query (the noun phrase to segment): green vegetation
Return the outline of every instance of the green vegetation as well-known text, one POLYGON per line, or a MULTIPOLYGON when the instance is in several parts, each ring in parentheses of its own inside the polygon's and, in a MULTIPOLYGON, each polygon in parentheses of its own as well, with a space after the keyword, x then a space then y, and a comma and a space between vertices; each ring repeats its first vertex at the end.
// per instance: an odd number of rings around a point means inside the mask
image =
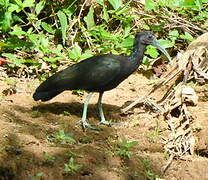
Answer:
POLYGON ((44 152, 43 155, 44 163, 47 164, 52 165, 56 159, 56 157, 49 155, 47 154, 49 153, 44 152))
POLYGON ((156 174, 151 170, 150 165, 150 160, 146 158, 144 160, 143 158, 143 163, 145 170, 144 172, 146 177, 148 177, 146 178, 150 180, 154 180, 160 177, 159 176, 159 175, 156 174))
MULTIPOLYGON (((107 1, 95 0, 90 1, 84 0, 64 0, 60 1, 34 0, 0 0, 0 57, 10 62, 2 65, 0 59, 0 80, 4 80, 11 89, 16 91, 16 81, 9 77, 15 76, 18 77, 37 78, 41 81, 45 80, 49 75, 67 66, 97 54, 109 53, 118 54, 130 54, 135 32, 145 30, 149 30, 155 33, 163 47, 167 48, 171 56, 175 56, 178 50, 185 50, 188 44, 201 34, 208 31, 208 0, 146 0, 142 2, 137 0, 105 0, 107 1), (1 76, 1 72, 4 72, 5 76, 1 76)), ((83 166, 76 162, 76 158, 84 158, 88 154, 83 151, 80 155, 76 153, 76 149, 70 149, 71 146, 75 147, 78 143, 82 145, 94 143, 94 136, 101 132, 94 132, 80 138, 79 142, 74 139, 72 135, 62 129, 45 137, 49 142, 60 145, 67 145, 68 151, 63 155, 69 161, 61 164, 63 171, 67 174, 72 174, 79 170, 83 166)), ((116 138, 115 142, 109 136, 109 140, 113 154, 121 157, 127 161, 132 157, 133 151, 140 151, 136 148, 138 142, 125 139, 118 143, 116 138)), ((157 59, 161 54, 152 46, 148 46, 143 61, 143 66, 151 66, 150 59, 157 59)), ((145 171, 145 177, 150 180, 160 177, 153 172, 149 158, 142 161, 145 171)), ((146 135, 148 139, 151 143, 156 143, 161 134, 160 128, 158 124, 155 128, 146 135)), ((43 162, 50 165, 55 165, 56 157, 43 153, 43 162)), ((44 116, 41 112, 34 110, 30 117, 36 118, 44 116)), ((43 179, 44 173, 40 171, 31 179, 43 179)), ((207 101, 208 97, 208 91, 207 87, 204 91, 203 101, 207 101)), ((72 92, 77 95, 82 96, 85 91, 77 90, 72 92)), ((0 95, 0 102, 4 100, 8 93, 0 95)), ((4 140, 9 136, 8 132, 2 135, 4 140)), ((28 162, 35 164, 35 159, 29 158, 28 162)), ((63 116, 70 116, 70 112, 64 111, 63 116)), ((197 125, 196 130, 198 131, 203 128, 197 125)), ((149 84, 155 83, 156 80, 152 79, 149 84)), ((8 122, 13 121, 12 118, 8 118, 8 122)), ((5 151, 5 148, 1 148, 0 151, 5 151)))
POLYGON ((35 180, 41 180, 44 174, 45 173, 41 172, 36 174, 30 179, 35 180))
POLYGON ((76 143, 76 140, 73 138, 69 136, 69 134, 64 132, 64 130, 59 130, 58 133, 49 135, 48 134, 47 139, 48 141, 62 144, 71 144, 76 143))
POLYGON ((72 156, 69 160, 69 162, 64 164, 64 171, 66 174, 70 174, 74 173, 83 166, 81 165, 76 163, 73 157, 72 156))
POLYGON ((66 116, 70 116, 70 112, 66 111, 63 111, 63 115, 66 116))
POLYGON ((134 146, 138 145, 138 142, 136 141, 127 141, 126 139, 122 139, 121 141, 122 142, 118 144, 118 146, 117 150, 115 154, 119 155, 123 157, 131 158, 132 154, 131 150, 134 146))
POLYGON ((158 121, 156 121, 156 125, 153 130, 148 131, 146 135, 148 139, 148 141, 153 143, 157 142, 157 139, 158 141, 161 134, 161 131, 160 126, 158 121))
MULTIPOLYGON (((37 76, 43 79, 51 72, 56 71, 59 66, 68 64, 72 61, 79 61, 95 54, 105 53, 124 54, 129 54, 133 41, 133 36, 136 31, 149 30, 159 34, 160 42, 165 48, 184 48, 184 45, 192 41, 195 37, 208 29, 208 25, 206 21, 208 16, 206 11, 208 4, 207 0, 172 0, 166 1, 162 0, 156 1, 150 0, 146 0, 144 5, 140 1, 109 0, 105 1, 95 0, 89 2, 73 0, 65 1, 50 1, 42 0, 38 1, 30 0, 0 0, 0 56, 12 62, 7 69, 9 74, 14 75, 17 71, 19 76, 37 76), (185 44, 178 47, 179 43, 185 44), (21 73, 17 70, 21 68, 21 73)), ((144 65, 149 65, 149 58, 156 58, 160 55, 155 48, 151 46, 147 49, 144 61, 144 65)))

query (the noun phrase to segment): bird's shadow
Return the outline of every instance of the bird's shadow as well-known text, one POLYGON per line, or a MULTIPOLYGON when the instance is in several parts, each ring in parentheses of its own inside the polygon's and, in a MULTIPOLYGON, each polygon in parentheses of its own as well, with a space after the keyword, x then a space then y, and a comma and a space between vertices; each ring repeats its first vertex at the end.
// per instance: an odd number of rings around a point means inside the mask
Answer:
MULTIPOLYGON (((42 114, 46 113, 50 113, 58 115, 62 115, 66 112, 67 112, 71 115, 74 115, 80 118, 81 118, 83 110, 83 104, 78 102, 65 103, 59 102, 52 102, 54 103, 40 104, 36 106, 33 106, 32 110, 35 111, 41 112, 42 114)), ((107 120, 111 120, 117 122, 115 121, 120 121, 121 117, 120 112, 121 114, 120 109, 121 107, 114 105, 107 104, 103 104, 103 108, 106 119, 107 120)), ((88 105, 87 118, 92 118, 99 119, 98 109, 96 104, 90 104, 88 105)))

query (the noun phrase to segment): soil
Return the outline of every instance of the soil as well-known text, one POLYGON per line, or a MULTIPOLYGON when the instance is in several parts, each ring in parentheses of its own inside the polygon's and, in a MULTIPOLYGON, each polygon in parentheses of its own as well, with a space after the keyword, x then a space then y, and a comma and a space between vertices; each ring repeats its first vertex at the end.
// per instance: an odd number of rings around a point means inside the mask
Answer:
MULTIPOLYGON (((34 80, 24 79, 19 80, 14 78, 12 79, 17 82, 15 90, 11 90, 11 85, 0 80, 0 112, 1 116, 0 121, 0 180, 34 180, 38 179, 45 180, 140 180, 154 179, 175 180, 208 180, 208 120, 207 85, 197 87, 197 93, 200 99, 198 106, 188 108, 194 116, 195 136, 197 142, 195 154, 189 158, 189 161, 174 160, 164 175, 162 170, 167 161, 167 155, 164 151, 162 138, 167 128, 167 124, 164 119, 142 105, 139 105, 126 115, 121 114, 120 109, 126 106, 132 101, 147 92, 150 87, 148 78, 136 72, 116 88, 105 93, 103 99, 103 105, 106 119, 119 124, 110 127, 101 125, 96 125, 102 129, 100 131, 90 130, 83 130, 77 122, 80 118, 82 113, 83 103, 87 93, 81 96, 76 95, 71 92, 64 92, 48 102, 36 102, 32 99, 32 95, 39 82, 34 80), (64 130, 66 137, 70 136, 77 141, 72 144, 62 137, 58 139, 57 135, 60 130, 64 130), (139 142, 128 148, 124 148, 125 141, 131 142, 135 141, 139 142), (71 164, 68 162, 71 158, 71 164), (69 168, 66 167, 68 163, 69 168)), ((96 103, 98 96, 96 93, 89 105, 88 120, 91 124, 97 124, 99 120, 97 112, 96 103)))

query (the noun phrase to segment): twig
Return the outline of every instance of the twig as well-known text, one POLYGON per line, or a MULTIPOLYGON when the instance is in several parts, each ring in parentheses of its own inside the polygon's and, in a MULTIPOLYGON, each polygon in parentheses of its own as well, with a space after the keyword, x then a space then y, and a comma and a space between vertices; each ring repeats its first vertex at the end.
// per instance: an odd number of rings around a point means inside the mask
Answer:
MULTIPOLYGON (((85 0, 81 7, 78 17, 75 19, 73 25, 76 24, 77 21, 80 27, 81 24, 80 20, 82 12, 86 3, 87 3, 87 0, 85 0)), ((72 38, 72 45, 74 42, 74 40, 78 31, 78 28, 77 28, 72 38)), ((72 25, 71 27, 73 27, 72 25)))
POLYGON ((162 169, 162 173, 165 174, 166 171, 170 166, 174 158, 174 156, 172 153, 169 157, 168 161, 167 162, 162 169))
POLYGON ((178 74, 180 73, 180 70, 178 70, 175 72, 174 73, 175 67, 174 69, 160 80, 157 84, 152 87, 148 93, 141 97, 140 97, 132 103, 126 107, 121 110, 122 113, 124 113, 128 111, 129 109, 133 108, 133 107, 141 102, 142 102, 151 94, 157 89, 162 86, 169 82, 172 79, 178 74), (172 75, 170 74, 173 73, 172 75), (169 76, 168 78, 166 77, 169 76))

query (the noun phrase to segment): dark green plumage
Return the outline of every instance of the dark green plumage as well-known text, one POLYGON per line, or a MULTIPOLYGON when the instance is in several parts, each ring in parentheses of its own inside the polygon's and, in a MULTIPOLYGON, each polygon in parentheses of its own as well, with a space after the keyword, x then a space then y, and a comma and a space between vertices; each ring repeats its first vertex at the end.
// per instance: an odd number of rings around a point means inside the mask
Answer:
MULTIPOLYGON (((114 88, 118 85, 137 69, 140 64, 141 64, 146 46, 150 44, 154 45, 159 48, 166 53, 164 49, 161 49, 156 42, 156 40, 152 33, 148 31, 144 31, 136 34, 133 50, 131 56, 119 56, 111 54, 100 55, 89 58, 71 66, 61 71, 56 73, 50 77, 37 88, 33 96, 34 100, 39 100, 46 101, 51 99, 62 92, 66 90, 73 90, 80 89, 87 90, 91 92, 99 92, 100 96, 98 104, 101 118, 101 122, 106 122, 103 114, 102 113, 101 101, 102 97, 104 91, 110 90, 114 88)), ((88 122, 86 125, 86 115, 83 111, 82 124, 88 127, 89 126, 88 122)), ((87 98, 86 109, 87 109, 88 102, 89 100, 87 98)))

